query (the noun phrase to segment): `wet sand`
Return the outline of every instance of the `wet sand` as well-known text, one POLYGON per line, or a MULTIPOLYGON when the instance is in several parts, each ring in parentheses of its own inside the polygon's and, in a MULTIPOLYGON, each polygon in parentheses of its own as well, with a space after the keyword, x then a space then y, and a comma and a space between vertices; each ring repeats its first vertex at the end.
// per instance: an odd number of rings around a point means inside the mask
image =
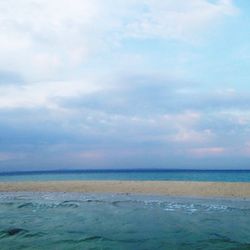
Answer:
POLYGON ((250 183, 240 183, 218 182, 200 182, 178 181, 54 181, 34 182, 28 181, 26 182, 0 182, 0 192, 16 192, 20 191, 39 192, 75 192, 98 193, 100 192, 105 193, 125 193, 162 195, 177 196, 190 196, 225 197, 250 197, 250 183))

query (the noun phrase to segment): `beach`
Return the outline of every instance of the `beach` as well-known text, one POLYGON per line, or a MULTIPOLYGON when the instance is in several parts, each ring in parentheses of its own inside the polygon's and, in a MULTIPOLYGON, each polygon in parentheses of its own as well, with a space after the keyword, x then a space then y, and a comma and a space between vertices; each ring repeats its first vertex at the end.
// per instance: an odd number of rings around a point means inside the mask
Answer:
POLYGON ((244 198, 250 197, 250 183, 244 183, 236 182, 232 183, 228 182, 201 182, 179 181, 35 181, 28 181, 24 182, 0 182, 0 192, 17 192, 21 191, 34 192, 72 192, 95 193, 122 193, 145 194, 157 195, 178 196, 187 196, 210 197, 239 197, 244 198))

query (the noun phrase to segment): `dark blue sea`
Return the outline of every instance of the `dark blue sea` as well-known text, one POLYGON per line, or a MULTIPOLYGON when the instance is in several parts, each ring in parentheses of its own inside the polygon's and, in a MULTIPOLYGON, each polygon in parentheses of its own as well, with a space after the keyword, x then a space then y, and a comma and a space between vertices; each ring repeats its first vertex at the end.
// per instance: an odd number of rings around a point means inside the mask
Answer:
POLYGON ((184 181, 198 181, 233 182, 250 182, 250 170, 182 170, 118 170, 120 171, 114 170, 67 170, 63 171, 62 170, 58 171, 51 171, 29 172, 10 172, 0 173, 0 181, 39 181, 62 180, 161 180, 184 181))

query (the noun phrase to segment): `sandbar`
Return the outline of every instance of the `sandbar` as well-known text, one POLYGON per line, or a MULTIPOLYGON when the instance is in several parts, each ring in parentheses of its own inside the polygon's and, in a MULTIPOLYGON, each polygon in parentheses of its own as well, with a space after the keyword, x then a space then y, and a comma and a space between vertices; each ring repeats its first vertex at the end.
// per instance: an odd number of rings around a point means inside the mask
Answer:
POLYGON ((145 194, 159 195, 178 196, 221 197, 231 197, 250 198, 250 183, 230 182, 213 182, 169 181, 26 181, 24 182, 0 182, 0 192, 20 192, 18 191, 26 192, 74 192, 97 193, 122 193, 145 194))

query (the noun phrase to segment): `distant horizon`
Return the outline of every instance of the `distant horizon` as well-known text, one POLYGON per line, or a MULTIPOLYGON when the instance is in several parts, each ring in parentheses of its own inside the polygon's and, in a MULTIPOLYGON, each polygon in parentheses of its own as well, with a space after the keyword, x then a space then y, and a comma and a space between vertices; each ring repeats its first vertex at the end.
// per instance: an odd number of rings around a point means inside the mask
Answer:
POLYGON ((31 170, 11 171, 0 171, 0 175, 17 174, 33 174, 45 173, 43 174, 50 173, 54 173, 58 174, 63 173, 75 173, 80 172, 78 173, 91 172, 141 172, 186 172, 190 171, 192 172, 199 171, 197 172, 216 171, 220 172, 227 171, 233 171, 231 172, 238 171, 250 171, 250 169, 199 169, 193 169, 175 168, 177 169, 169 168, 141 168, 132 168, 114 169, 116 168, 110 169, 112 168, 106 169, 100 169, 95 168, 97 169, 60 169, 40 170, 31 170))

